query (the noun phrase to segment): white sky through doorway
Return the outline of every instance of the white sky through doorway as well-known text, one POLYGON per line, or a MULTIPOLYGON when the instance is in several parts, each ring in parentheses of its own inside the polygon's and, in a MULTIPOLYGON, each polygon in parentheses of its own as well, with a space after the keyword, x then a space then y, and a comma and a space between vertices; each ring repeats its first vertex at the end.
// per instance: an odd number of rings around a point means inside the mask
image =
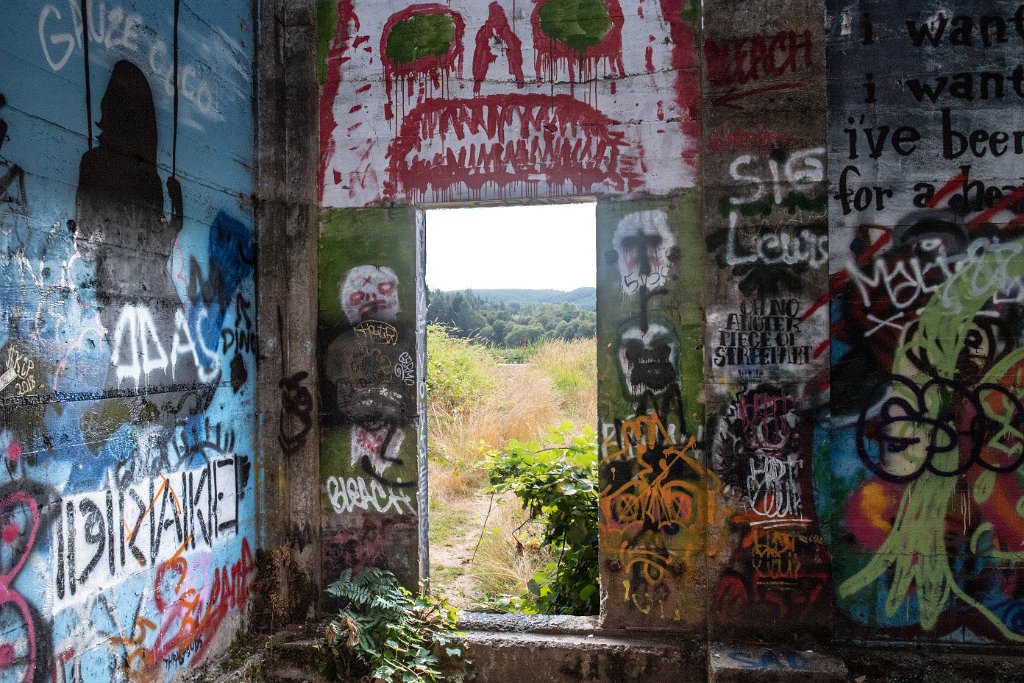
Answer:
POLYGON ((594 287, 596 279, 595 265, 596 231, 595 202, 525 206, 483 207, 426 210, 426 283, 431 290, 497 289, 551 289, 567 291, 582 287, 594 287))

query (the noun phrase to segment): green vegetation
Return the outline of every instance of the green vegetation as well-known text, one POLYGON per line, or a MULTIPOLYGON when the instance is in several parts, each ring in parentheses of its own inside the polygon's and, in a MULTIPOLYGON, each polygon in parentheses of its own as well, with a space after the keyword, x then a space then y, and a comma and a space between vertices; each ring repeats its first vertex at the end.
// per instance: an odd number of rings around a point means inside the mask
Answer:
POLYGON ((431 544, 440 545, 451 545, 454 539, 470 530, 469 520, 463 511, 432 502, 429 505, 429 540, 431 544))
POLYGON ((521 502, 531 518, 542 523, 541 543, 555 558, 529 580, 527 595, 511 596, 509 603, 519 610, 550 614, 592 615, 599 611, 598 540, 597 441, 594 429, 586 428, 580 434, 572 435, 572 422, 564 421, 558 428, 551 427, 544 440, 528 442, 511 441, 504 449, 492 453, 489 467, 490 493, 512 492, 521 502))
POLYGON ((592 311, 596 309, 596 287, 581 287, 570 291, 566 291, 550 289, 479 289, 467 290, 483 300, 497 304, 504 303, 509 304, 517 302, 521 304, 561 304, 565 303, 574 304, 586 310, 592 311))
POLYGON ((426 384, 431 410, 439 410, 442 414, 453 411, 470 409, 479 405, 496 384, 492 368, 494 359, 484 348, 466 339, 454 336, 443 325, 431 324, 427 330, 427 347, 428 351, 426 384))
POLYGON ((338 2, 334 0, 317 0, 316 38, 317 42, 317 76, 319 84, 323 85, 326 80, 327 57, 331 44, 336 37, 338 14, 338 2))
POLYGON ((326 646, 332 656, 325 661, 325 673, 343 681, 358 680, 362 678, 389 683, 432 683, 440 681, 463 681, 468 677, 470 662, 464 658, 462 646, 453 639, 461 634, 455 632, 456 612, 445 600, 426 596, 416 597, 400 585, 392 572, 375 568, 368 568, 354 576, 345 569, 339 579, 328 587, 327 593, 341 600, 341 609, 326 629, 326 646))
POLYGON ((412 65, 420 58, 428 56, 440 56, 448 53, 455 35, 455 26, 450 15, 443 13, 432 13, 412 16, 396 24, 392 29, 387 39, 386 56, 391 62, 401 65, 412 65))
POLYGON ((467 609, 564 613, 593 613, 598 601, 596 547, 588 551, 589 532, 581 535, 583 517, 593 520, 596 539, 596 494, 590 470, 596 468, 596 439, 592 430, 570 427, 566 422, 552 432, 549 426, 568 419, 577 425, 596 425, 596 346, 593 339, 555 340, 519 348, 524 365, 502 364, 507 352, 486 347, 475 341, 454 337, 444 326, 434 324, 427 331, 428 371, 427 375, 431 562, 431 587, 467 609), (559 497, 576 513, 544 498, 559 497), (533 454, 532 447, 541 445, 554 450, 533 454))
POLYGON ((574 303, 526 303, 519 301, 489 301, 472 290, 454 292, 434 291, 430 293, 427 314, 428 323, 443 324, 454 337, 472 338, 497 347, 519 348, 540 342, 559 339, 568 341, 595 337, 596 313, 574 303))
POLYGON ((602 41, 612 26, 607 6, 603 0, 551 0, 539 10, 540 23, 542 30, 553 39, 580 53, 602 41))

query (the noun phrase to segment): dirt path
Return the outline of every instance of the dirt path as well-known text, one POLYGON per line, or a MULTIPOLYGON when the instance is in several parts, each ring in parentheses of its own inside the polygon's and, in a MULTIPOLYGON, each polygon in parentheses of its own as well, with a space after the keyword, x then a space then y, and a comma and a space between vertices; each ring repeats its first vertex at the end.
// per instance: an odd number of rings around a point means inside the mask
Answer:
MULTIPOLYGON (((431 536, 430 550, 431 584, 433 592, 448 598, 455 607, 466 610, 484 597, 478 580, 471 571, 471 564, 490 506, 490 496, 483 491, 484 486, 444 501, 432 501, 430 514, 431 536)), ((550 380, 531 364, 510 364, 499 366, 504 387, 499 393, 507 398, 520 396, 524 384, 532 384, 550 392, 550 380)), ((503 406, 505 419, 515 419, 517 411, 528 410, 526 406, 516 405, 517 399, 513 398, 509 405, 503 406)), ((496 511, 492 510, 491 523, 496 518, 496 511)))
POLYGON ((490 497, 481 491, 474 495, 456 498, 435 509, 431 521, 452 526, 445 534, 445 542, 431 542, 430 555, 432 590, 448 598, 455 607, 464 610, 483 597, 479 588, 479 582, 470 571, 471 561, 488 512, 490 497))

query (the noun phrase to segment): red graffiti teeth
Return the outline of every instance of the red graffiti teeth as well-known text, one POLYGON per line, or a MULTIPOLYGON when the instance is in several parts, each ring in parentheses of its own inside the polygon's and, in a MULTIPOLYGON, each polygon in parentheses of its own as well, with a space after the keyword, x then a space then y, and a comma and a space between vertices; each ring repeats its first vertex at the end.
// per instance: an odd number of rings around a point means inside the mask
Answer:
POLYGON ((639 161, 629 152, 622 133, 611 129, 617 123, 589 105, 568 95, 500 94, 465 100, 432 100, 415 107, 403 120, 401 131, 388 149, 389 179, 384 193, 388 199, 404 194, 419 202, 427 197, 429 191, 437 201, 460 195, 459 189, 463 186, 476 198, 487 183, 494 185, 500 197, 505 188, 525 183, 529 194, 585 193, 602 188, 623 193, 641 184, 639 161))

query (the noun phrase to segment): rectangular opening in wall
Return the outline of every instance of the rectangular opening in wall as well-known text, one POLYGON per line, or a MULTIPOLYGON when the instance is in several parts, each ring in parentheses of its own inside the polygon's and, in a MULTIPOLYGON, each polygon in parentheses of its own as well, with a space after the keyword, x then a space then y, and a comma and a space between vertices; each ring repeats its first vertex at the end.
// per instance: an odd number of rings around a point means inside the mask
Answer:
POLYGON ((449 598, 455 606, 468 610, 596 615, 598 608, 596 317, 595 202, 565 204, 433 209, 425 211, 427 304, 426 315, 430 581, 433 591, 449 598))

